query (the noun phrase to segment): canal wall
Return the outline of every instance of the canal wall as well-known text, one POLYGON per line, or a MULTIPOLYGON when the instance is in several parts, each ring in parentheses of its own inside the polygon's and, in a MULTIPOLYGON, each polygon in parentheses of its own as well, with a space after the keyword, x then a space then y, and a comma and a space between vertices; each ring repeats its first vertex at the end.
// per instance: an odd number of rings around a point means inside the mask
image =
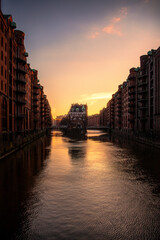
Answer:
POLYGON ((151 132, 146 133, 142 133, 138 132, 128 131, 129 132, 125 131, 116 129, 113 130, 113 128, 110 133, 113 136, 120 138, 124 138, 130 141, 135 141, 139 143, 154 147, 159 148, 160 150, 160 137, 158 136, 157 136, 151 132))
POLYGON ((19 134, 15 134, 11 133, 12 134, 7 133, 1 134, 0 137, 0 160, 5 158, 6 157, 22 148, 26 145, 34 141, 47 133, 48 129, 42 129, 44 130, 39 130, 28 133, 19 134))

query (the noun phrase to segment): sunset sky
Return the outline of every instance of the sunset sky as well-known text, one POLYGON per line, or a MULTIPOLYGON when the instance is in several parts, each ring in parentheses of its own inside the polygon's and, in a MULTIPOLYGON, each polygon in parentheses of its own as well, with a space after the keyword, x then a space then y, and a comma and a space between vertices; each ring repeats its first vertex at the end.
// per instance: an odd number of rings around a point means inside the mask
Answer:
POLYGON ((28 61, 32 67, 38 70, 40 82, 44 86, 44 90, 47 95, 52 109, 52 113, 54 117, 68 112, 71 104, 76 102, 81 103, 88 104, 89 115, 96 113, 105 106, 113 93, 117 90, 119 84, 126 80, 130 68, 139 66, 139 56, 145 54, 151 49, 157 49, 160 45, 160 0, 51 0, 2 0, 2 10, 4 14, 12 14, 13 18, 17 25, 17 29, 24 31, 26 35, 25 40, 26 49, 29 54, 28 61))

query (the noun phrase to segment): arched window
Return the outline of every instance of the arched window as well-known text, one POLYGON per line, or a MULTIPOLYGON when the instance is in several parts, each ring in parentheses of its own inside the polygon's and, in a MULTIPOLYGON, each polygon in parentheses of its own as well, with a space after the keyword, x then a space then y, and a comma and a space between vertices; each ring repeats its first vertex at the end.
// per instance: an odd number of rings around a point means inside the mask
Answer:
POLYGON ((2 105, 2 131, 8 130, 7 129, 7 102, 5 98, 3 98, 2 105))

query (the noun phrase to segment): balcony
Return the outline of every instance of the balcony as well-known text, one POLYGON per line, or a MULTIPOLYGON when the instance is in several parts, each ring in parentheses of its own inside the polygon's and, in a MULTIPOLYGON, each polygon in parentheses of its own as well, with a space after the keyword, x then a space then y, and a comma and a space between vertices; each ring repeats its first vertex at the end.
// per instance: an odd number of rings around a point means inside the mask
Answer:
POLYGON ((128 113, 133 114, 134 112, 134 108, 130 108, 128 111, 128 113))
POLYGON ((134 122, 134 118, 131 114, 128 118, 129 123, 130 122, 134 122))
POLYGON ((147 81, 146 80, 144 81, 140 81, 138 82, 138 86, 143 86, 147 85, 147 81))
POLYGON ((150 103, 150 108, 153 108, 153 102, 150 103))
POLYGON ((143 101, 141 102, 146 101, 147 101, 147 97, 146 94, 144 95, 139 95, 138 100, 139 102, 143 101))
POLYGON ((17 118, 25 118, 25 114, 18 113, 17 118))
POLYGON ((134 94, 135 94, 135 90, 133 89, 131 90, 129 90, 128 93, 129 95, 134 94))
POLYGON ((130 81, 129 80, 128 85, 129 90, 131 88, 135 88, 135 82, 134 81, 130 81))
POLYGON ((140 115, 139 117, 140 121, 146 121, 147 120, 147 116, 143 115, 140 115))
POLYGON ((11 22, 10 24, 12 29, 15 29, 16 27, 16 23, 15 22, 11 22))
POLYGON ((25 105, 26 103, 27 102, 23 99, 17 99, 16 102, 17 100, 17 104, 21 105, 25 105))
POLYGON ((128 85, 128 89, 136 88, 135 87, 135 85, 128 85))
POLYGON ((132 107, 136 104, 134 102, 130 102, 129 104, 128 102, 128 107, 132 107))
POLYGON ((132 95, 128 97, 128 100, 131 101, 135 100, 135 96, 133 95, 132 95))
POLYGON ((38 110, 34 109, 33 110, 34 114, 37 114, 38 112, 38 110))
POLYGON ((138 89, 138 94, 146 93, 147 92, 147 88, 146 87, 142 88, 143 87, 139 88, 138 89))
POLYGON ((38 95, 40 94, 36 91, 34 91, 33 93, 34 95, 38 95))
POLYGON ((138 109, 142 110, 146 110, 147 109, 147 105, 145 106, 138 106, 138 109))
POLYGON ((34 90, 35 89, 39 89, 39 86, 37 85, 33 85, 34 90))
POLYGON ((141 70, 139 75, 138 78, 142 78, 147 76, 147 72, 145 70, 141 70))
POLYGON ((38 108, 38 104, 34 103, 33 105, 34 109, 38 108))
POLYGON ((17 90, 16 88, 16 92, 19 94, 26 94, 26 93, 25 89, 18 88, 17 90))
POLYGON ((18 62, 20 62, 24 64, 25 66, 26 62, 26 59, 22 56, 17 56, 16 58, 18 62))
POLYGON ((16 70, 18 71, 16 72, 18 72, 25 75, 27 73, 25 68, 21 66, 18 66, 16 70))
POLYGON ((28 57, 28 52, 25 52, 24 55, 26 57, 28 57))
POLYGON ((19 83, 26 84, 26 79, 23 79, 19 78, 15 80, 19 83))

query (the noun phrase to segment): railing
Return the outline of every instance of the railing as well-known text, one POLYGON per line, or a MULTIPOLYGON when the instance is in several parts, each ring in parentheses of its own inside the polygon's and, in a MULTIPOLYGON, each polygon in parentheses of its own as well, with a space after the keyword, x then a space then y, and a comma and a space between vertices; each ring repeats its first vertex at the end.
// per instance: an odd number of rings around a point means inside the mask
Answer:
POLYGON ((16 57, 17 61, 22 62, 20 63, 26 64, 26 60, 24 56, 20 56, 20 55, 16 57))
POLYGON ((25 118, 25 114, 18 113, 17 117, 20 118, 25 118))
POLYGON ((147 75, 147 74, 146 70, 141 70, 139 75, 138 78, 146 77, 147 75))
POLYGON ((16 81, 21 83, 26 84, 26 79, 23 79, 19 78, 17 79, 16 80, 16 81))
POLYGON ((26 74, 26 68, 22 67, 23 66, 18 66, 17 69, 17 71, 23 74, 26 74))
POLYGON ((140 81, 138 82, 138 86, 140 86, 147 85, 147 81, 146 80, 144 81, 140 81))
POLYGON ((145 96, 139 96, 138 99, 139 103, 141 101, 147 101, 147 97, 145 96))
POLYGON ((34 95, 38 95, 40 94, 36 91, 34 91, 33 93, 34 95))
POLYGON ((129 101, 131 101, 135 99, 135 97, 136 96, 132 95, 128 97, 129 101))
POLYGON ((138 94, 145 93, 147 92, 147 88, 138 88, 138 94))
POLYGON ((134 109, 132 108, 131 107, 128 111, 128 113, 134 113, 134 109))
POLYGON ((25 105, 26 103, 27 102, 23 99, 17 99, 17 103, 21 105, 25 105))
POLYGON ((17 88, 16 91, 17 93, 22 94, 26 94, 26 93, 25 89, 17 88))
POLYGON ((39 89, 39 86, 37 85, 33 85, 33 88, 38 89, 39 89))

